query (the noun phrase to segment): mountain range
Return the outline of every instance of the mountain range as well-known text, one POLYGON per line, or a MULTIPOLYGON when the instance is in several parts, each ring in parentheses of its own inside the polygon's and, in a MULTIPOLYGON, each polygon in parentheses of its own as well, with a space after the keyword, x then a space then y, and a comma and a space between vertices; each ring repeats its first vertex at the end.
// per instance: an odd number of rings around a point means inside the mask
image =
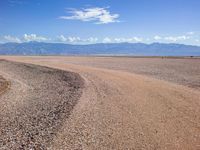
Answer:
POLYGON ((120 55, 141 56, 200 56, 200 47, 198 46, 187 45, 181 44, 174 44, 154 43, 150 44, 140 43, 101 43, 95 44, 81 45, 77 45, 58 43, 53 43, 33 42, 27 42, 23 43, 8 43, 0 44, 0 55, 120 55))

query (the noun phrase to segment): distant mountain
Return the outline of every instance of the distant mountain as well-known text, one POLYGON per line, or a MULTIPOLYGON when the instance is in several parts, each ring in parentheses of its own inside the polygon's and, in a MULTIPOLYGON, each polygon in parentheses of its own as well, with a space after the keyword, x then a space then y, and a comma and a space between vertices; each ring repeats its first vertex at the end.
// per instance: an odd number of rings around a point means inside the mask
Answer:
POLYGON ((151 44, 137 43, 104 43, 85 45, 74 45, 58 43, 49 43, 33 42, 29 42, 27 43, 10 43, 0 44, 0 55, 124 55, 145 56, 200 56, 200 47, 196 46, 187 45, 179 44, 171 44, 155 43, 151 44))

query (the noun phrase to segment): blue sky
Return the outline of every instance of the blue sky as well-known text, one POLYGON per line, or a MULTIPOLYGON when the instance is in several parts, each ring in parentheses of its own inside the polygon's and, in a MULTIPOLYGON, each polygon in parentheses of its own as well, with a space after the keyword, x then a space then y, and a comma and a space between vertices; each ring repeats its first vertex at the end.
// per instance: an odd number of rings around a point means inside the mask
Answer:
POLYGON ((9 42, 26 42, 30 41, 53 42, 59 42, 77 44, 108 42, 139 42, 150 43, 154 42, 173 43, 179 43, 196 45, 200 45, 200 0, 124 0, 122 1, 112 0, 57 0, 0 0, 0 43, 9 42))

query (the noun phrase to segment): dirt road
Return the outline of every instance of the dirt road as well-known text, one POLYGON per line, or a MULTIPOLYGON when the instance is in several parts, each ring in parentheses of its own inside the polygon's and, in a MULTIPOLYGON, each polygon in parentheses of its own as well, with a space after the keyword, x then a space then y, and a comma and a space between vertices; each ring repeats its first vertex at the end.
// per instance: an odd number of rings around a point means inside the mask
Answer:
MULTIPOLYGON (((81 95, 81 90, 83 86, 83 81, 78 74, 63 71, 49 68, 32 65, 28 65, 23 63, 16 63, 0 60, 0 74, 10 82, 10 87, 0 95, 0 150, 27 149, 46 149, 52 141, 57 132, 65 121, 69 116, 74 106, 78 101, 81 95)), ((3 83, 1 87, 6 87, 3 83)))
POLYGON ((10 86, 10 82, 8 81, 0 75, 0 95, 7 91, 8 90, 10 86))
POLYGON ((197 90, 168 82, 150 78, 146 76, 138 75, 120 70, 116 70, 92 67, 91 66, 72 64, 58 57, 52 58, 51 59, 43 57, 7 57, 9 60, 25 62, 47 66, 75 72, 80 74, 85 81, 85 88, 83 89, 83 93, 79 101, 74 108, 70 116, 59 130, 49 146, 50 149, 187 149, 200 149, 200 92, 197 90))

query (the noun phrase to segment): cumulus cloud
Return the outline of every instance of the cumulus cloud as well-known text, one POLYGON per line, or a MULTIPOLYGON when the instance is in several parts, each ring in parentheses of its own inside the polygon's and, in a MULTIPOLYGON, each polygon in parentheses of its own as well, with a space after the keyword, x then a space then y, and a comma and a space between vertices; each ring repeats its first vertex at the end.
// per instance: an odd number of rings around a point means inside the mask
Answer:
POLYGON ((18 43, 25 42, 35 41, 40 42, 49 40, 51 39, 41 36, 39 36, 35 34, 24 34, 24 35, 20 37, 10 36, 12 35, 7 35, 3 36, 3 40, 6 42, 14 42, 18 43))
POLYGON ((182 35, 184 36, 169 36, 164 38, 164 39, 169 41, 176 42, 180 40, 186 40, 191 38, 188 36, 182 35))
POLYGON ((133 40, 137 42, 142 42, 143 40, 143 38, 137 37, 133 37, 133 40))
POLYGON ((160 36, 156 35, 155 37, 154 35, 154 40, 161 40, 163 38, 160 36))
POLYGON ((102 42, 105 43, 111 43, 113 41, 109 38, 107 37, 105 38, 104 38, 102 42))
POLYGON ((109 10, 107 9, 109 8, 105 8, 96 7, 92 8, 89 8, 77 10, 78 9, 72 9, 68 12, 72 14, 71 16, 62 16, 58 17, 61 19, 73 20, 88 21, 94 21, 96 25, 97 24, 106 24, 110 23, 119 22, 118 17, 119 19, 119 14, 111 14, 109 10))
POLYGON ((144 41, 144 39, 140 37, 136 37, 126 38, 112 38, 114 39, 107 37, 105 38, 104 38, 102 42, 105 43, 112 43, 110 42, 115 43, 123 43, 125 42, 129 43, 140 42, 144 41))
POLYGON ((64 35, 60 35, 59 37, 58 35, 58 40, 62 42, 66 42, 73 43, 80 42, 81 41, 80 37, 74 37, 68 36, 70 37, 65 37, 64 35))
POLYGON ((80 37, 68 37, 67 40, 72 43, 81 41, 80 37))
POLYGON ((175 42, 181 41, 185 41, 193 38, 193 36, 191 36, 195 33, 193 32, 189 32, 184 35, 176 36, 163 36, 157 35, 152 38, 152 40, 159 41, 164 41, 162 42, 166 41, 175 42))
POLYGON ((85 42, 94 43, 96 43, 98 40, 98 38, 94 37, 96 38, 93 37, 91 37, 87 39, 86 38, 85 42))
POLYGON ((143 40, 143 38, 139 37, 134 37, 130 38, 115 38, 114 41, 115 42, 119 43, 124 42, 132 43, 135 42, 142 42, 143 40))
POLYGON ((156 35, 153 37, 149 38, 137 37, 139 36, 131 37, 116 37, 109 38, 111 37, 107 37, 100 39, 99 39, 96 37, 88 37, 84 38, 77 36, 66 36, 62 35, 55 37, 50 38, 33 34, 24 34, 23 36, 17 37, 15 36, 7 35, 0 37, 0 41, 1 43, 8 42, 14 42, 18 43, 34 41, 41 42, 58 42, 76 44, 84 44, 103 43, 123 43, 127 42, 128 43, 145 42, 147 43, 159 41, 160 42, 183 42, 181 43, 193 42, 191 41, 198 43, 200 42, 198 36, 194 36, 186 34, 185 35, 175 36, 166 36, 156 35))
POLYGON ((62 42, 66 42, 68 40, 62 35, 61 35, 57 37, 58 40, 62 42))
POLYGON ((42 36, 38 36, 35 34, 31 34, 27 35, 29 34, 24 34, 23 39, 24 41, 28 42, 32 41, 36 41, 40 42, 43 41, 47 41, 48 39, 47 38, 42 36))
POLYGON ((57 37, 58 41, 66 43, 96 43, 98 40, 99 39, 95 37, 83 38, 70 36, 66 37, 63 35, 61 35, 57 37))
POLYGON ((17 37, 12 36, 8 35, 6 35, 3 37, 6 41, 7 42, 13 42, 20 43, 22 41, 17 37))

